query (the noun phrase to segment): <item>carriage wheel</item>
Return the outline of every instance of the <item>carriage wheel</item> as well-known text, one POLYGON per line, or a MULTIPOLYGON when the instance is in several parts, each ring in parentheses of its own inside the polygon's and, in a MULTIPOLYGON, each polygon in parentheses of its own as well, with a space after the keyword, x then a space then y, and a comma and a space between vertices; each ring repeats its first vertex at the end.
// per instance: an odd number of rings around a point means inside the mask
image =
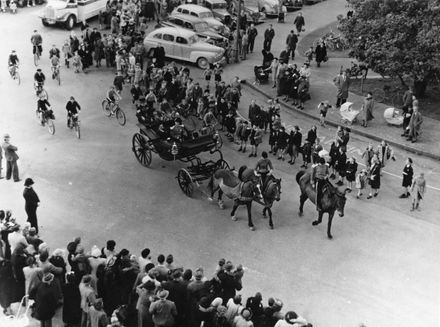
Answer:
POLYGON ((221 159, 217 161, 216 164, 217 169, 221 169, 230 170, 230 166, 229 165, 224 159, 221 159))
POLYGON ((148 167, 150 166, 152 160, 152 156, 150 147, 149 147, 148 143, 141 134, 137 133, 133 136, 132 143, 132 150, 134 153, 137 159, 143 166, 148 167))
POLYGON ((187 170, 182 168, 178 172, 177 178, 178 180, 179 185, 183 192, 189 197, 191 197, 193 192, 194 187, 193 186, 193 181, 191 176, 187 170))

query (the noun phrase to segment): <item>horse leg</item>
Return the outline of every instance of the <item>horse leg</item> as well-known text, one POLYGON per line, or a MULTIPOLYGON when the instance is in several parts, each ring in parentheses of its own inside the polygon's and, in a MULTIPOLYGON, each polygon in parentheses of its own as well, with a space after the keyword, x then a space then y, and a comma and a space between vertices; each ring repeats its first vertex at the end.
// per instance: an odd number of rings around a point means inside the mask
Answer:
POLYGON ((250 229, 250 230, 254 231, 255 229, 254 225, 253 224, 251 212, 252 204, 252 202, 250 202, 246 203, 246 204, 248 216, 248 225, 250 229))
POLYGON ((238 220, 237 219, 235 215, 235 213, 239 205, 237 200, 235 200, 234 203, 231 213, 231 219, 234 221, 238 220))
POLYGON ((218 195, 218 204, 220 209, 224 209, 224 203, 222 199, 223 191, 222 192, 221 188, 219 188, 218 195))
POLYGON ((266 214, 267 210, 267 207, 264 207, 262 212, 263 216, 263 218, 267 218, 266 214))
POLYGON ((328 219, 328 223, 327 234, 329 239, 332 239, 333 238, 331 234, 331 227, 334 214, 334 212, 330 212, 329 215, 328 219))
POLYGON ((323 211, 321 210, 319 211, 318 212, 318 219, 312 222, 313 227, 314 226, 319 225, 322 221, 323 211))
POLYGON ((299 216, 302 216, 303 214, 303 208, 304 204, 307 199, 307 195, 303 193, 301 193, 300 197, 300 201, 299 216))
POLYGON ((269 215, 269 225, 270 229, 274 229, 274 227, 272 219, 272 212, 270 207, 267 208, 269 215))

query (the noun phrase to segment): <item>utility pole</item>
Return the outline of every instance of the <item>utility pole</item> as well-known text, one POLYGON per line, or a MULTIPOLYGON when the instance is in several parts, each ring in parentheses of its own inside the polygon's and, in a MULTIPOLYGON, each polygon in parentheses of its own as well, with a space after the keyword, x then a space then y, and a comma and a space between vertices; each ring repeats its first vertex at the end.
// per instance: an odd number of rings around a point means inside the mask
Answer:
POLYGON ((240 42, 239 41, 240 35, 241 17, 241 1, 243 0, 238 0, 237 20, 236 33, 236 37, 235 41, 236 45, 235 62, 238 63, 239 61, 239 50, 240 52, 239 46, 240 42))

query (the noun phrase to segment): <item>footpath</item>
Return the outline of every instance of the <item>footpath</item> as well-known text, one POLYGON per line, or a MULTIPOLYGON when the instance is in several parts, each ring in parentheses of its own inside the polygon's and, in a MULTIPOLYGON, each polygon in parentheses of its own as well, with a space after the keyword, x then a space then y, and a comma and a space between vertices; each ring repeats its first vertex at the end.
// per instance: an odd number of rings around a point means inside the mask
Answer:
MULTIPOLYGON (((440 161, 440 122, 431 118, 423 117, 422 133, 417 142, 412 143, 401 137, 402 128, 388 125, 383 116, 384 111, 388 106, 376 102, 373 114, 374 118, 366 129, 358 123, 349 126, 353 133, 366 137, 376 142, 384 140, 394 147, 400 148, 409 152, 425 156, 440 161)), ((272 82, 260 85, 255 84, 255 79, 253 71, 255 65, 261 65, 262 61, 261 53, 264 33, 269 24, 273 25, 276 34, 272 44, 271 52, 277 57, 285 47, 285 39, 289 32, 294 29, 293 21, 297 13, 289 13, 284 23, 278 23, 276 19, 267 19, 265 23, 257 26, 258 34, 256 39, 254 52, 248 55, 246 60, 240 61, 239 66, 235 64, 228 65, 225 70, 225 79, 230 80, 236 75, 245 81, 246 86, 255 90, 268 98, 276 98, 276 89, 272 88, 272 82)), ((310 88, 311 100, 305 102, 305 110, 300 110, 289 104, 282 101, 283 110, 290 111, 303 115, 318 122, 320 116, 316 106, 322 101, 327 100, 334 106, 336 99, 336 88, 333 83, 333 79, 337 74, 342 66, 348 68, 353 58, 333 58, 329 57, 329 61, 318 68, 313 61, 311 65, 312 75, 310 79, 310 88)), ((295 63, 300 67, 305 61, 304 53, 319 36, 316 31, 325 31, 326 27, 331 26, 336 20, 337 15, 346 13, 345 0, 333 0, 323 2, 310 6, 304 6, 302 12, 306 22, 306 30, 300 37, 294 61, 290 60, 289 63, 295 63)), ((339 109, 332 108, 328 113, 326 120, 328 126, 335 126, 342 125, 339 109)), ((360 110, 363 100, 362 96, 350 93, 347 101, 353 103, 353 109, 360 110)), ((293 123, 286 119, 287 115, 281 119, 288 125, 293 123)), ((248 112, 241 112, 246 117, 248 112)), ((366 89, 365 94, 370 90, 366 89)))

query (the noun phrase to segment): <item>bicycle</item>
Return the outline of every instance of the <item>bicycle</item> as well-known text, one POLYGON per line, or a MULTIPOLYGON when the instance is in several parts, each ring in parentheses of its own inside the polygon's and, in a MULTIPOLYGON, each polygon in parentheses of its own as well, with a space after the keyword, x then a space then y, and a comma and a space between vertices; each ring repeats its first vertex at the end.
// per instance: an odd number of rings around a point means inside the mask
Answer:
POLYGON ((34 48, 35 48, 34 55, 34 65, 37 66, 38 66, 38 65, 40 58, 41 54, 40 49, 41 46, 39 45, 35 45, 34 48))
POLYGON ((74 115, 69 117, 69 127, 70 129, 74 129, 76 134, 77 138, 80 139, 80 123, 78 115, 74 115))
POLYGON ((37 119, 42 123, 42 127, 46 125, 50 134, 53 135, 55 134, 55 128, 54 121, 55 117, 52 110, 48 110, 44 113, 37 109, 36 112, 37 119))
POLYGON ((10 74, 12 79, 17 81, 19 86, 21 83, 21 78, 19 72, 19 66, 17 65, 13 65, 9 67, 10 71, 10 74))
POLYGON ((120 107, 118 101, 112 102, 111 103, 108 99, 104 99, 102 102, 102 107, 106 116, 110 118, 110 117, 115 116, 118 122, 121 126, 124 126, 126 122, 126 118, 125 114, 121 108, 120 107))
POLYGON ((59 85, 61 85, 60 71, 60 67, 58 66, 54 67, 52 67, 53 79, 57 80, 59 85))

